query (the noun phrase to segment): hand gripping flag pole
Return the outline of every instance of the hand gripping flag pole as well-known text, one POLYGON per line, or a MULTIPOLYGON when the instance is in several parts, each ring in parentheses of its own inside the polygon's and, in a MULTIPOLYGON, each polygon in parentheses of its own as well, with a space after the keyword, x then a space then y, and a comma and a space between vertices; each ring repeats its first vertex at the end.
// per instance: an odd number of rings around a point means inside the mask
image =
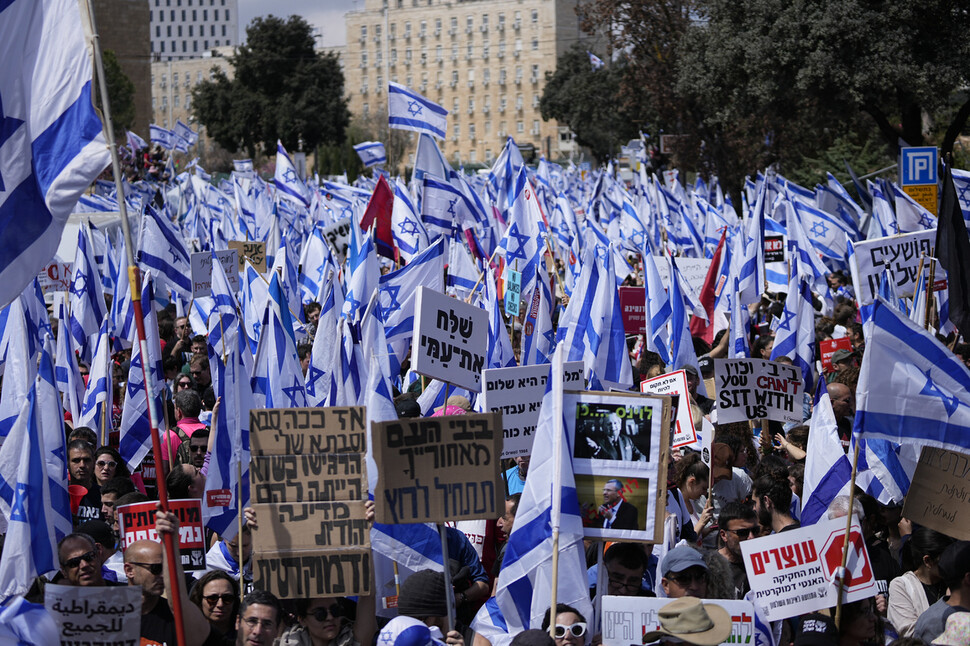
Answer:
MULTIPOLYGON (((91 45, 102 104, 104 133, 111 154, 112 170, 117 190, 122 232, 124 236, 132 303, 141 357, 149 357, 141 299, 141 283, 140 272, 134 258, 134 252, 127 212, 119 158, 114 138, 108 95, 101 50, 93 9, 89 0, 84 0, 82 7, 91 45)), ((161 536, 173 592, 171 600, 177 638, 179 646, 186 646, 186 641, 182 613, 181 598, 178 592, 178 565, 175 558, 174 536, 166 532, 161 536)), ((150 371, 150 362, 146 360, 142 362, 144 386, 146 393, 154 457, 156 465, 163 464, 159 435, 157 412, 153 404, 154 400, 150 371)), ((159 499, 163 511, 168 511, 168 495, 164 476, 156 479, 159 499)))

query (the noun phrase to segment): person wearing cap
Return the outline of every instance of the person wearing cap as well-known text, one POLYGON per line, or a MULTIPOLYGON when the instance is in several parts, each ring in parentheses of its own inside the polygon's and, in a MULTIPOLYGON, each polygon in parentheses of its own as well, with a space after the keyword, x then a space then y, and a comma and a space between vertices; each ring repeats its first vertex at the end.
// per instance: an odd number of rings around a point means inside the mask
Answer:
POLYGON ((921 614, 914 627, 913 636, 926 642, 930 643, 945 631, 946 623, 950 615, 959 612, 970 612, 970 541, 956 541, 945 549, 939 558, 939 571, 951 594, 943 597, 921 614))
POLYGON ((794 646, 839 646, 839 633, 832 618, 827 615, 819 613, 812 613, 802 616, 794 637, 794 646))
POLYGON ((643 644, 662 643, 688 644, 696 646, 718 646, 730 637, 733 625, 731 617, 725 609, 714 604, 705 604, 699 598, 683 597, 670 602, 658 611, 659 629, 645 633, 642 640, 643 644))
POLYGON ((667 597, 673 599, 689 596, 703 599, 707 594, 707 581, 708 567, 701 553, 688 545, 681 545, 667 552, 661 563, 660 571, 662 574, 661 585, 667 597))
MULTIPOLYGON (((448 616, 445 585, 443 573, 430 570, 421 570, 409 576, 401 585, 397 608, 399 617, 409 617, 420 621, 431 630, 431 635, 435 640, 463 646, 464 642, 459 632, 454 630, 444 634, 448 626, 448 616)), ((464 592, 455 594, 456 610, 465 600, 464 592)), ((488 589, 486 584, 485 588, 487 596, 488 589)))

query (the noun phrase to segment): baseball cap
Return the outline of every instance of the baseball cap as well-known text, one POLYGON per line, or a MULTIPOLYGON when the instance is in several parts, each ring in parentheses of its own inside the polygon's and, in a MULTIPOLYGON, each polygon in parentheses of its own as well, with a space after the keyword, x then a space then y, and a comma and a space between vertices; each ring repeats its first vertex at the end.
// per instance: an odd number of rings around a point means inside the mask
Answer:
POLYGON ((816 613, 805 615, 794 638, 794 646, 837 646, 839 642, 839 634, 831 617, 816 613))
POLYGON ((856 354, 853 352, 848 350, 841 348, 832 353, 831 360, 832 364, 841 362, 851 358, 856 354))
POLYGON ((687 545, 681 545, 669 551, 665 556, 661 565, 661 571, 664 576, 670 572, 679 573, 691 567, 701 567, 706 570, 708 569, 706 564, 701 554, 693 548, 687 545))
POLYGON ((417 619, 407 616, 399 615, 386 624, 379 634, 378 643, 387 646, 442 646, 444 643, 432 637, 429 627, 417 619))

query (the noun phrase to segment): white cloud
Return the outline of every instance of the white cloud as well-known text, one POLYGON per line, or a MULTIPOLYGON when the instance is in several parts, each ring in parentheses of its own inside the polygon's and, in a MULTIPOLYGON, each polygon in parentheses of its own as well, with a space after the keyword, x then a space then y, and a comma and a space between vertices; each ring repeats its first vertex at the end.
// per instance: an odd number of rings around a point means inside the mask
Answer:
POLYGON ((357 0, 325 0, 321 4, 320 0, 274 0, 270 2, 263 0, 238 0, 240 37, 245 38, 245 28, 254 18, 271 14, 283 18, 293 15, 300 15, 317 30, 321 37, 317 44, 323 46, 338 46, 346 44, 346 34, 344 18, 345 13, 356 8, 357 0))

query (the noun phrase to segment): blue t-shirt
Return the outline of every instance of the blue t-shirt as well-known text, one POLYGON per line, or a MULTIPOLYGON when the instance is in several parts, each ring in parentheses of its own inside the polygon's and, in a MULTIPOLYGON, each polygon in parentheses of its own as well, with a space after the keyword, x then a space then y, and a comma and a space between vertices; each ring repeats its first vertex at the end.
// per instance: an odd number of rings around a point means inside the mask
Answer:
POLYGON ((505 479, 508 485, 508 495, 510 496, 514 494, 523 492, 525 481, 520 476, 518 466, 514 466, 505 471, 505 479))

